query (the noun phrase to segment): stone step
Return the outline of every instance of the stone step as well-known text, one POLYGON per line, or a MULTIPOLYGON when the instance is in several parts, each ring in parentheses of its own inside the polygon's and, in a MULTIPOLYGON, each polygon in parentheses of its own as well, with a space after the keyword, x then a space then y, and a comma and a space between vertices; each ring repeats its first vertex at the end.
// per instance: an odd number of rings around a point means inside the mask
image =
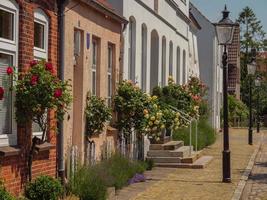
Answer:
MULTIPOLYGON (((190 153, 190 147, 188 146, 182 146, 177 149, 173 150, 149 150, 147 154, 149 158, 150 157, 179 157, 181 158, 188 157, 190 153)), ((193 147, 191 147, 191 151, 193 154, 193 147)))
POLYGON ((202 151, 197 151, 199 152, 194 152, 190 155, 192 156, 182 158, 181 161, 183 163, 193 163, 202 156, 202 151))
POLYGON ((184 142, 182 141, 172 141, 168 142, 162 145, 164 150, 174 150, 179 148, 183 146, 184 146, 184 142))
POLYGON ((202 169, 204 168, 210 163, 213 158, 212 156, 202 156, 202 157, 198 159, 193 163, 155 163, 153 164, 157 167, 174 168, 185 168, 198 169, 202 169))
POLYGON ((154 163, 181 163, 181 158, 177 157, 147 157, 147 159, 149 159, 153 160, 154 163))
POLYGON ((168 142, 164 144, 150 144, 149 149, 150 150, 173 150, 178 148, 184 145, 184 142, 182 141, 171 141, 169 142, 168 142))

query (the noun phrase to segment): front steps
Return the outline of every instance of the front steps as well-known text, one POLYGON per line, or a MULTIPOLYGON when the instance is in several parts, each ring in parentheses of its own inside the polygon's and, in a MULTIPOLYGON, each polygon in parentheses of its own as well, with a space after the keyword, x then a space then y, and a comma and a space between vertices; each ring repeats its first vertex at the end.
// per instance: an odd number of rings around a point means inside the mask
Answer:
POLYGON ((171 141, 164 144, 151 144, 149 150, 147 154, 147 159, 150 159, 154 161, 154 165, 158 167, 184 168, 191 168, 196 169, 205 168, 210 161, 212 160, 212 156, 201 156, 201 151, 197 152, 194 152, 192 146, 184 146, 184 142, 182 141, 171 141), (190 153, 190 149, 191 151, 191 156, 190 153))

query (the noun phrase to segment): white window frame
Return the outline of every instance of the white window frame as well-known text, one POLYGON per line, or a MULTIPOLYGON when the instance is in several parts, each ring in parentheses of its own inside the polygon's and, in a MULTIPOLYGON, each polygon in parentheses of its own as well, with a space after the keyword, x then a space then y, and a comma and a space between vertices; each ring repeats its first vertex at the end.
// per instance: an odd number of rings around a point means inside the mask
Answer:
MULTIPOLYGON (((0 3, 0 9, 4 10, 13 14, 14 14, 13 31, 13 40, 3 39, 5 38, 0 38, 0 53, 1 53, 13 56, 13 66, 17 66, 18 64, 18 33, 19 27, 18 29, 19 15, 19 5, 13 0, 1 0, 0 3)), ((0 147, 3 146, 13 146, 17 144, 17 123, 16 123, 14 110, 13 108, 12 119, 12 132, 9 134, 0 134, 0 147)), ((13 101, 14 103, 14 99, 13 97, 13 101)))
POLYGON ((98 59, 98 47, 99 45, 97 39, 93 39, 92 46, 92 69, 91 67, 92 72, 91 77, 92 83, 91 87, 92 95, 97 95, 97 75, 98 59), (93 75, 95 72, 95 83, 93 83, 94 79, 93 80, 93 75), (95 54, 94 53, 94 43, 96 48, 95 54), (94 63, 94 55, 95 55, 95 59, 96 63, 94 63), (96 86, 95 87, 95 88, 92 87, 96 86))
MULTIPOLYGON (((38 23, 44 26, 44 49, 36 47, 34 47, 34 59, 36 60, 40 60, 45 59, 43 60, 48 60, 48 49, 49 29, 49 19, 48 17, 43 10, 39 9, 36 9, 34 12, 34 22, 38 23)), ((32 132, 32 135, 37 137, 40 138, 41 138, 43 133, 41 132, 32 132)), ((33 126, 32 127, 33 129, 33 126)))
POLYGON ((113 90, 113 76, 114 60, 114 49, 115 49, 113 44, 109 43, 108 46, 108 57, 107 74, 107 103, 110 108, 112 104, 111 102, 112 100, 113 90), (109 54, 110 52, 110 48, 111 50, 111 58, 109 54), (111 64, 110 62, 111 60, 111 64))
POLYGON ((45 12, 40 9, 36 9, 34 12, 34 22, 38 23, 44 26, 44 49, 40 48, 34 46, 34 57, 39 60, 39 59, 43 59, 47 60, 48 58, 48 49, 49 29, 49 19, 45 12))

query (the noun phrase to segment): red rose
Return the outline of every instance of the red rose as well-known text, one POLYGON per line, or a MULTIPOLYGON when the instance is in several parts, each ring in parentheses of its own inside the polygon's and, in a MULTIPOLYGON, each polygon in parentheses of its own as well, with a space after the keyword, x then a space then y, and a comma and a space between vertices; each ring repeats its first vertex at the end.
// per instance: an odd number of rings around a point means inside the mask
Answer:
POLYGON ((12 67, 8 67, 6 71, 8 75, 14 74, 13 73, 13 68, 12 67))
POLYGON ((62 95, 62 90, 60 89, 56 89, 54 92, 54 97, 57 98, 61 97, 62 95))
POLYGON ((54 70, 53 67, 52 63, 47 63, 46 62, 45 67, 46 70, 51 72, 52 74, 54 70))
POLYGON ((1 86, 0 88, 0 100, 3 100, 4 96, 4 90, 1 86))
POLYGON ((31 61, 30 62, 30 66, 32 67, 38 64, 38 61, 37 60, 33 60, 31 61))
POLYGON ((37 85, 39 77, 37 75, 33 75, 31 78, 31 83, 30 81, 31 85, 35 86, 33 85, 37 85))

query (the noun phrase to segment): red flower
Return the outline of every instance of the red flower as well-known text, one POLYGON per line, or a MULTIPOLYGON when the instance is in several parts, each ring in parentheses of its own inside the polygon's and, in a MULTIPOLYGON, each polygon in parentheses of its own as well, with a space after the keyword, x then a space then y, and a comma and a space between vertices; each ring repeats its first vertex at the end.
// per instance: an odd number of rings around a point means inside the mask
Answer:
POLYGON ((33 75, 31 78, 31 83, 30 81, 31 85, 35 86, 33 85, 37 85, 39 77, 37 75, 33 75))
POLYGON ((52 63, 47 63, 46 62, 45 67, 46 70, 51 72, 52 74, 54 70, 53 67, 52 63))
POLYGON ((38 64, 38 61, 37 60, 33 60, 31 61, 30 62, 30 66, 32 67, 38 64))
POLYGON ((4 96, 4 90, 1 86, 0 88, 0 100, 3 100, 4 96))
POLYGON ((54 92, 54 97, 57 98, 61 97, 62 95, 62 90, 60 89, 56 89, 54 92))
POLYGON ((8 75, 14 74, 13 73, 13 68, 12 67, 8 67, 6 71, 8 75))

